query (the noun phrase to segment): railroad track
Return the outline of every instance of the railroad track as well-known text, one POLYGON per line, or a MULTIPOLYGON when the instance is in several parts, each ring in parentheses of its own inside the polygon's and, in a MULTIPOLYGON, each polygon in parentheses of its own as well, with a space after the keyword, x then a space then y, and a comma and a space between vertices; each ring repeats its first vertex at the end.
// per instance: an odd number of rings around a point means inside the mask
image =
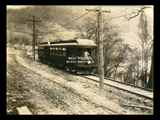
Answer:
MULTIPOLYGON (((153 91, 152 89, 148 89, 132 85, 128 84, 118 81, 117 81, 110 79, 105 78, 104 80, 104 84, 110 86, 111 86, 118 89, 129 92, 130 93, 135 94, 148 99, 153 100, 153 91)), ((96 82, 99 82, 99 78, 98 75, 82 75, 82 77, 92 80, 96 82)))
MULTIPOLYGON (((111 86, 118 89, 129 92, 130 93, 135 94, 148 99, 151 100, 153 100, 153 89, 150 89, 137 86, 122 82, 114 80, 109 78, 105 78, 104 80, 104 84, 110 86, 111 86)), ((99 82, 99 78, 98 75, 93 74, 91 75, 81 75, 82 77, 92 80, 96 82, 99 82)), ((73 74, 75 73, 73 72, 68 72, 73 74)))
MULTIPOLYGON (((130 93, 135 94, 148 99, 153 100, 153 91, 152 89, 148 89, 140 87, 133 85, 128 84, 123 82, 117 81, 109 78, 105 78, 104 80, 104 84, 110 86, 114 87, 121 90, 126 91, 130 93)), ((93 74, 91 75, 81 75, 82 77, 92 80, 96 82, 99 82, 99 78, 98 75, 93 74)))

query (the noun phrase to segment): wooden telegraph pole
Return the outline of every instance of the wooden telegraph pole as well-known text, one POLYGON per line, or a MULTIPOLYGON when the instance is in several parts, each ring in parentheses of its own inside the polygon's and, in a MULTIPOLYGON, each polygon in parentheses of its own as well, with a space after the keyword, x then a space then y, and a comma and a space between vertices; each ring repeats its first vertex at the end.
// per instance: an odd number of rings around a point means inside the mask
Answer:
POLYGON ((101 16, 102 18, 102 12, 110 13, 110 11, 105 11, 107 10, 102 11, 101 6, 99 6, 98 9, 85 9, 88 11, 94 11, 98 12, 98 39, 97 43, 98 53, 97 59, 98 57, 98 70, 100 82, 99 85, 99 89, 100 91, 103 90, 104 86, 104 65, 103 50, 103 37, 102 33, 103 35, 102 28, 102 21, 101 16))
POLYGON ((28 21, 32 21, 33 23, 33 44, 32 45, 34 46, 32 46, 34 53, 34 62, 35 60, 35 40, 36 42, 35 37, 35 22, 43 22, 41 21, 37 21, 35 20, 35 16, 33 16, 33 20, 25 20, 28 21))
POLYGON ((98 59, 99 63, 98 61, 99 73, 100 83, 99 87, 100 91, 104 88, 104 65, 103 50, 103 43, 102 28, 102 20, 101 22, 102 11, 101 7, 98 7, 98 40, 97 45, 98 43, 98 47, 99 55, 98 53, 99 57, 98 55, 99 59, 98 57, 99 61, 98 59))

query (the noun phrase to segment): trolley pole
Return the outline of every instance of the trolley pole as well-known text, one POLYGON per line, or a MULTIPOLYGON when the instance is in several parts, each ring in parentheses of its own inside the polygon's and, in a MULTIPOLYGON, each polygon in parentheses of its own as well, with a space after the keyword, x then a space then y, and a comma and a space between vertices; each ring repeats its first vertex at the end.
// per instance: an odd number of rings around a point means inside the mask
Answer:
POLYGON ((98 53, 97 59, 98 57, 98 70, 100 82, 99 83, 99 90, 102 91, 104 87, 104 65, 103 50, 103 37, 102 33, 103 35, 102 28, 102 21, 101 16, 102 18, 102 12, 109 13, 111 13, 111 11, 102 10, 100 5, 98 8, 99 9, 86 9, 87 11, 91 11, 98 12, 98 39, 97 43, 98 53))
POLYGON ((43 22, 41 21, 37 21, 35 20, 35 16, 33 16, 33 20, 27 20, 26 18, 26 21, 32 21, 33 23, 33 41, 32 46, 33 44, 32 48, 34 53, 34 62, 35 60, 35 40, 36 42, 35 35, 35 22, 43 22))

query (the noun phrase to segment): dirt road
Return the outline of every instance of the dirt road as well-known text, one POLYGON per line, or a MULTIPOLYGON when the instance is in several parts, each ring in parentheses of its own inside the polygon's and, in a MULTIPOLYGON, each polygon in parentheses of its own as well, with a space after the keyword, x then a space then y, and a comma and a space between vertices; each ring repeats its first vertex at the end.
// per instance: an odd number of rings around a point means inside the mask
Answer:
POLYGON ((63 70, 52 67, 44 64, 39 61, 33 61, 28 58, 27 59, 27 55, 12 48, 8 48, 7 63, 7 114, 16 114, 17 112, 15 108, 23 106, 27 106, 33 114, 143 114, 147 111, 136 110, 123 108, 120 104, 127 101, 128 102, 125 98, 127 97, 122 94, 122 92, 110 87, 105 87, 104 91, 101 93, 98 92, 98 84, 92 81, 88 81, 88 80, 79 76, 76 76, 67 72, 63 70))

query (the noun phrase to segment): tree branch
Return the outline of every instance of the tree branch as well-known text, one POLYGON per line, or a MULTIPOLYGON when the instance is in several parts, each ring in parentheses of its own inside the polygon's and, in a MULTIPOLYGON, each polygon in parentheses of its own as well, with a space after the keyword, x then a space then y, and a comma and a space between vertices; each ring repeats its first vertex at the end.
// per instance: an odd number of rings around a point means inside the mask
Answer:
MULTIPOLYGON (((141 12, 145 12, 143 10, 148 8, 152 8, 153 9, 152 7, 144 7, 146 6, 142 7, 141 8, 140 10, 134 9, 132 9, 138 11, 137 14, 133 15, 134 16, 126 17, 128 16, 125 17, 127 20, 128 21, 133 18, 137 17, 140 13, 141 12)), ((134 14, 136 12, 132 11, 132 13, 130 15, 134 14)))
POLYGON ((140 14, 140 12, 143 12, 143 10, 148 8, 154 9, 152 7, 146 7, 146 6, 141 7, 139 10, 138 9, 131 9, 134 10, 131 13, 128 14, 126 14, 127 9, 128 10, 128 8, 123 10, 124 10, 117 14, 115 16, 108 19, 103 20, 103 22, 107 20, 108 22, 107 23, 109 23, 111 20, 123 17, 126 18, 127 21, 128 21, 136 17, 140 14), (121 14, 125 12, 125 14, 121 14), (129 16, 128 18, 127 16, 129 16), (137 11, 135 12, 135 11, 137 11), (120 15, 118 16, 118 15, 120 15), (137 13, 136 12, 137 12, 137 13), (136 14, 135 14, 136 13, 136 14), (134 15, 133 14, 134 14, 134 15))

